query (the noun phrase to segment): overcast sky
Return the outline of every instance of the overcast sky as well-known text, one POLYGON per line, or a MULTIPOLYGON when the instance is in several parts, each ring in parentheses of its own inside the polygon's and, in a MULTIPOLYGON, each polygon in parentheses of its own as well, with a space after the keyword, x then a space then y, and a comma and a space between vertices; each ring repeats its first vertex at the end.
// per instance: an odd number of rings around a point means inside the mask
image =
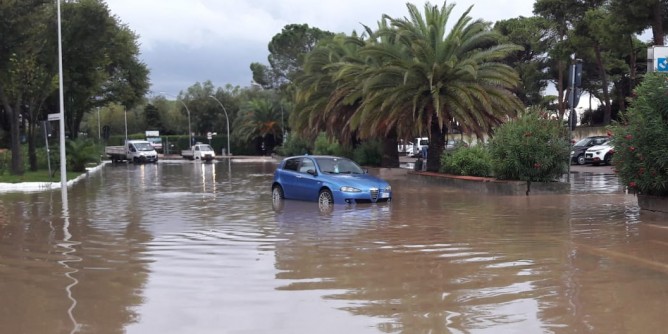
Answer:
MULTIPOLYGON (((403 17, 408 15, 405 0, 106 0, 111 12, 138 34, 141 50, 141 59, 150 68, 151 92, 164 92, 174 95, 196 83, 211 80, 215 86, 222 87, 227 84, 249 86, 253 76, 249 67, 252 62, 267 64, 267 46, 272 37, 280 32, 287 24, 304 24, 333 32, 350 34, 353 30, 362 31, 362 24, 374 27, 384 13, 394 17, 403 17)), ((470 15, 475 19, 481 18, 490 22, 522 16, 532 16, 533 0, 455 0, 455 17, 459 17, 469 5, 474 5, 470 15)), ((425 1, 411 1, 422 9, 425 1)), ((443 2, 433 1, 431 3, 441 6, 443 2)))

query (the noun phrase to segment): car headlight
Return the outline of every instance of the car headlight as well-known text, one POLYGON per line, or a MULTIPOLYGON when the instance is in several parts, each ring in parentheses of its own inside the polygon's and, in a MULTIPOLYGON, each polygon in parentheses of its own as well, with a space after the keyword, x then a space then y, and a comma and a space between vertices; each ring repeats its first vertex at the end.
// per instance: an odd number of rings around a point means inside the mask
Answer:
POLYGON ((342 192, 361 192, 361 190, 353 187, 348 186, 344 186, 340 188, 341 193, 342 192))
POLYGON ((574 155, 575 151, 571 151, 570 155, 571 154, 572 157, 574 155))
POLYGON ((383 189, 385 190, 384 191, 388 192, 392 192, 390 191, 392 190, 390 185, 389 185, 383 189))

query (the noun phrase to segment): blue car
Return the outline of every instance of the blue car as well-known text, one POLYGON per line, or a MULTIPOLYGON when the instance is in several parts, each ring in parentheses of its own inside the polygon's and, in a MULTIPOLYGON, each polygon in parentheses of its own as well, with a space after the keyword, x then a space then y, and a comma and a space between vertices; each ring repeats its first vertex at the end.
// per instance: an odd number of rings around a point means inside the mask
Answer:
POLYGON ((272 185, 272 197, 274 201, 284 199, 293 199, 309 201, 317 201, 321 205, 386 202, 391 200, 392 196, 391 186, 384 180, 366 173, 358 164, 347 158, 332 156, 314 156, 306 155, 285 158, 279 165, 274 174, 272 185))

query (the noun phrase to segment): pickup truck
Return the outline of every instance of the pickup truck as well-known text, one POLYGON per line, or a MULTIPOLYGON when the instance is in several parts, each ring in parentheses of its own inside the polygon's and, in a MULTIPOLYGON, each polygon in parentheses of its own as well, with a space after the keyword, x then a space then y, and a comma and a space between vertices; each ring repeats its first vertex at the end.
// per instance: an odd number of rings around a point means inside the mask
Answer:
POLYGON ((148 141, 138 140, 128 140, 124 146, 109 146, 105 147, 105 154, 110 158, 112 162, 116 162, 127 161, 137 163, 141 163, 150 162, 157 163, 158 159, 158 155, 154 148, 148 141))
POLYGON ((207 144, 200 143, 196 143, 196 144, 192 146, 190 150, 182 150, 181 154, 183 158, 193 160, 210 161, 215 158, 215 153, 211 146, 207 144))

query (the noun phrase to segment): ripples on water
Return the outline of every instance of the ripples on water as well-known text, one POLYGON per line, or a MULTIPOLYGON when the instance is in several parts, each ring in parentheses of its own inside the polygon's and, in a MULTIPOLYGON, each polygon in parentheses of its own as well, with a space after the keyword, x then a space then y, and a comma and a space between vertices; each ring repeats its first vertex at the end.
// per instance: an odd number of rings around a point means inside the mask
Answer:
POLYGON ((70 255, 56 245, 64 238, 57 194, 0 195, 0 210, 8 219, 0 220, 0 294, 13 302, 13 308, 0 308, 0 323, 13 332, 69 332, 73 329, 67 318, 66 271, 56 264, 69 256, 77 256, 82 262, 68 264, 80 271, 73 276, 80 282, 71 289, 78 304, 72 312, 84 332, 173 333, 353 333, 378 332, 427 333, 650 332, 666 324, 661 311, 668 289, 665 283, 668 239, 662 229, 643 224, 632 195, 626 195, 613 177, 574 177, 572 196, 488 196, 414 182, 409 177, 391 180, 396 199, 391 204, 336 206, 332 212, 322 211, 316 203, 288 201, 272 206, 269 188, 274 164, 178 163, 162 162, 157 165, 110 165, 70 190, 70 229, 76 252, 70 255), (42 320, 32 323, 18 311, 29 310, 42 320))

